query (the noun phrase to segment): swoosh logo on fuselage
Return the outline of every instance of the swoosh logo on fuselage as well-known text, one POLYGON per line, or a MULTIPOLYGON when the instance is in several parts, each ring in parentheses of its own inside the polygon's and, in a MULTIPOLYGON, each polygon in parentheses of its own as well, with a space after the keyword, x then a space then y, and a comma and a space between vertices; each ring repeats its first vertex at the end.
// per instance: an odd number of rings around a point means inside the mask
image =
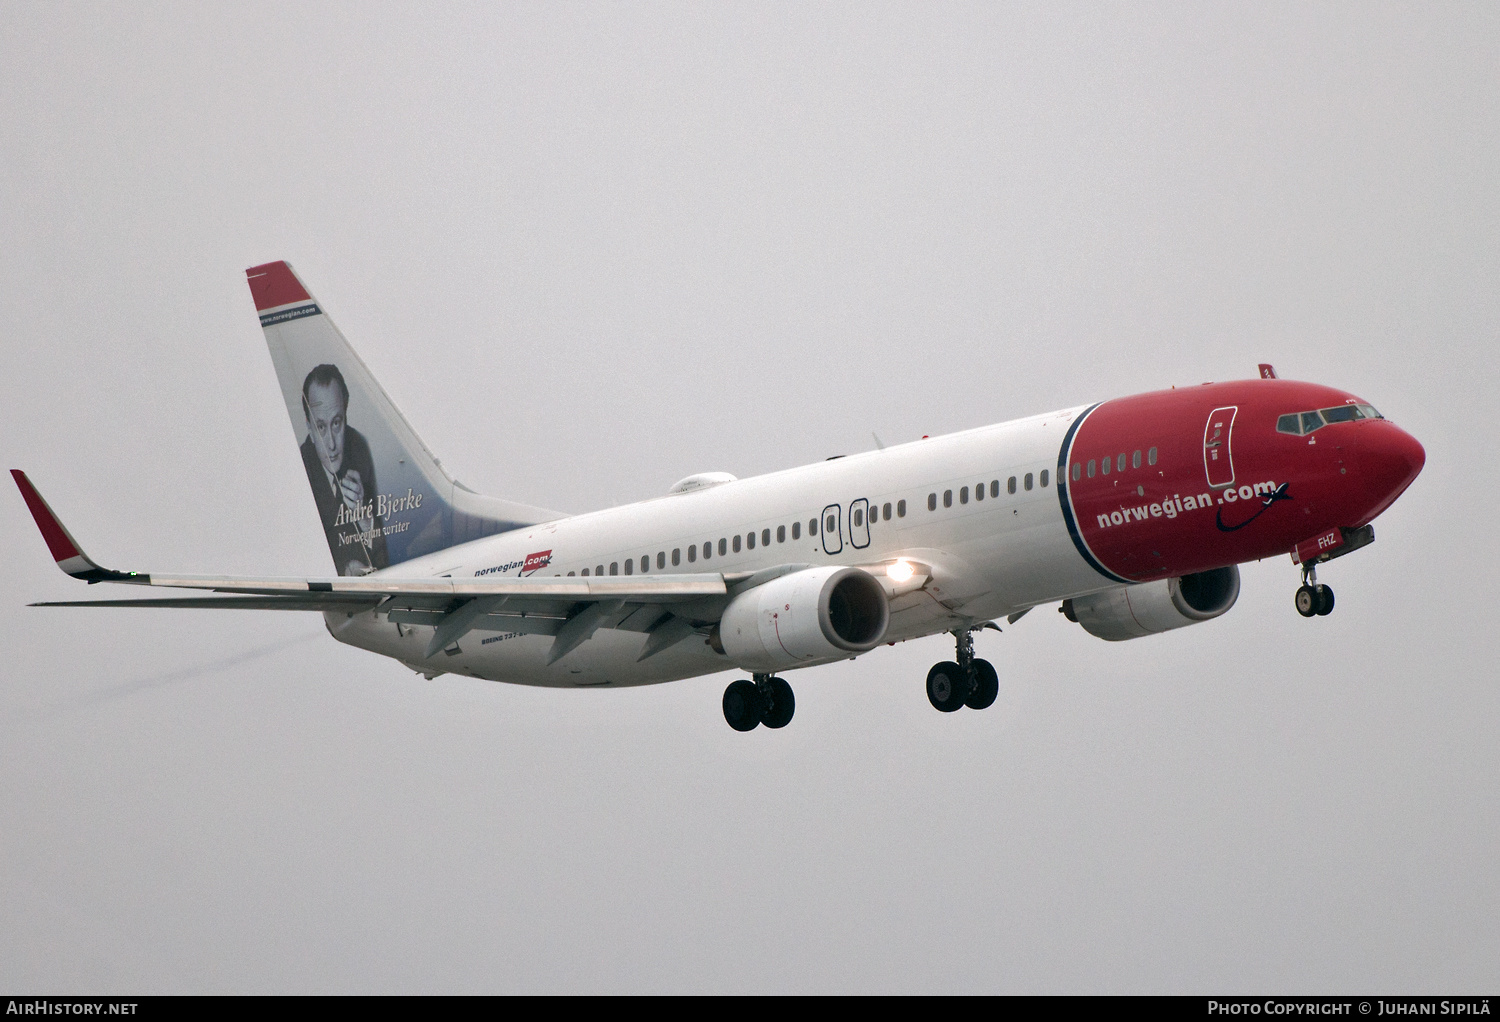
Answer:
POLYGON ((1284 482, 1263 500, 1259 509, 1244 521, 1234 525, 1226 525, 1222 518, 1222 508, 1216 512, 1216 526, 1222 532, 1232 532, 1237 531, 1249 525, 1253 522, 1276 502, 1293 499, 1288 491, 1289 482, 1284 482))

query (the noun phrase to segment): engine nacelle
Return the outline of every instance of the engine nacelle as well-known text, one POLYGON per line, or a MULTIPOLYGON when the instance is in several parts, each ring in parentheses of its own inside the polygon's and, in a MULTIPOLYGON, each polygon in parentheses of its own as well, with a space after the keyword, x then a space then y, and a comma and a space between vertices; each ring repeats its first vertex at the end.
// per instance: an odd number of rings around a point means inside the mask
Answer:
POLYGON ((770 580, 732 599, 712 636, 715 646, 738 666, 753 672, 772 672, 809 663, 866 652, 882 642, 889 623, 889 602, 878 580, 863 570, 845 567, 822 567, 802 570, 770 580))
POLYGON ((1093 635, 1111 641, 1118 641, 1154 634, 1216 618, 1229 610, 1236 603, 1240 590, 1240 574, 1236 565, 1186 576, 1137 585, 1064 601, 1063 613, 1093 635))

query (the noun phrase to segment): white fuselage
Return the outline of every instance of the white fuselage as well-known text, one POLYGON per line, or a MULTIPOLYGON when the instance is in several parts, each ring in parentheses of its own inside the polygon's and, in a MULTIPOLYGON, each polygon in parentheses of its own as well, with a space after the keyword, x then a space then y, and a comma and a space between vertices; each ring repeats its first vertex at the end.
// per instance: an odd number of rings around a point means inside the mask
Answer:
MULTIPOLYGON (((925 586, 893 596, 888 643, 960 628, 1034 606, 1105 589, 1114 584, 1087 564, 1070 541, 1053 480, 1064 435, 1083 406, 542 523, 446 549, 400 565, 401 576, 514 577, 519 575, 648 574, 753 572, 786 564, 874 566, 900 558, 931 568, 925 586), (546 566, 526 572, 527 558, 549 552, 546 566)), ((697 634, 639 663, 646 635, 624 627, 603 629, 557 663, 546 665, 551 636, 474 630, 441 663, 440 669, 498 681, 548 686, 641 685, 718 672, 735 667, 697 634)), ((373 612, 351 615, 331 611, 325 615, 331 633, 340 640, 433 671, 423 657, 432 629, 402 628, 373 612)))

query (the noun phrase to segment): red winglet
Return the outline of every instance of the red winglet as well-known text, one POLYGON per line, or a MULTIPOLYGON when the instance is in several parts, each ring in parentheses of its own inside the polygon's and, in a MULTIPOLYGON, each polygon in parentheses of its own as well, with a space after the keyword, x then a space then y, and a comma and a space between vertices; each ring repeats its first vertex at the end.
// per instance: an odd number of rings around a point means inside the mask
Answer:
POLYGON ((1264 363, 1260 363, 1258 367, 1261 379, 1276 379, 1277 377, 1273 365, 1264 363))
POLYGON ((258 312, 298 302, 312 299, 287 262, 278 261, 246 269, 249 286, 258 312))
POLYGON ((84 556, 71 536, 24 473, 20 470, 12 469, 11 473, 54 559, 60 564, 66 561, 84 556))

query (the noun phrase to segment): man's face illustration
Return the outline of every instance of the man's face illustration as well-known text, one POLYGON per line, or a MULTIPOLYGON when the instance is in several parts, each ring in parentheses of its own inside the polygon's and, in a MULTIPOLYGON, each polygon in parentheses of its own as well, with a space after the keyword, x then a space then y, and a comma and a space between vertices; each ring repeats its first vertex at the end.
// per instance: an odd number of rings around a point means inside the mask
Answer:
POLYGON ((308 427, 323 467, 331 474, 337 476, 342 466, 346 404, 343 392, 335 381, 326 385, 314 384, 307 391, 308 417, 308 427))

